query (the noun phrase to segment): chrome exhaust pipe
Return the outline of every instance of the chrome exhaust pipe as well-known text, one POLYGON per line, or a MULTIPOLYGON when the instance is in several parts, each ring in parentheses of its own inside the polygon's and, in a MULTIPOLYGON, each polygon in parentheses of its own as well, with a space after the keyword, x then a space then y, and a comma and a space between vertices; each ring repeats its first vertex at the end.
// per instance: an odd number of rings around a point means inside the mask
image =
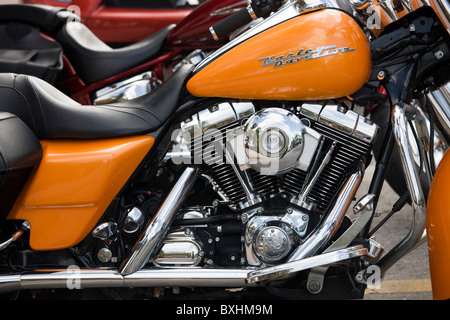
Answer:
POLYGON ((154 217, 149 223, 140 238, 133 247, 131 255, 124 261, 119 270, 121 275, 129 275, 134 273, 141 269, 149 260, 155 251, 162 242, 170 226, 182 204, 189 194, 198 172, 198 168, 187 167, 183 172, 154 217))
POLYGON ((234 288, 252 287, 257 286, 259 281, 271 280, 282 275, 292 274, 315 267, 326 265, 366 255, 368 250, 360 246, 341 249, 301 260, 283 264, 274 267, 264 268, 258 270, 246 269, 222 269, 200 268, 165 268, 155 267, 148 269, 142 269, 132 274, 124 276, 116 270, 98 269, 80 269, 76 266, 58 270, 26 272, 20 274, 0 276, 0 293, 3 293, 34 289, 79 289, 120 287, 125 288, 150 287, 211 287, 234 288))
POLYGON ((15 292, 13 291, 36 289, 73 289, 133 287, 225 287, 230 288, 247 286, 246 281, 248 270, 242 269, 213 269, 191 268, 178 268, 174 269, 162 268, 142 269, 130 275, 124 276, 120 274, 117 270, 93 269, 79 269, 78 267, 70 268, 66 269, 54 270, 47 272, 43 271, 25 272, 21 274, 0 276, 0 293, 15 292))

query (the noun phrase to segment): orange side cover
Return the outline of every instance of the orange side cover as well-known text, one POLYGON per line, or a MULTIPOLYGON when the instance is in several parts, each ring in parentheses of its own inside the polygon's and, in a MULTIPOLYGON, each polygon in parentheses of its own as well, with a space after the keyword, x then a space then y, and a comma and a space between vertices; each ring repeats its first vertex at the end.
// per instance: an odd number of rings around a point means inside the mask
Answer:
POLYGON ((447 152, 441 161, 433 179, 428 198, 427 209, 427 235, 429 256, 433 295, 434 299, 450 299, 450 195, 450 152, 447 152))
POLYGON ((67 248, 77 244, 86 237, 102 216, 114 198, 149 151, 154 142, 154 138, 147 136, 121 138, 100 140, 55 140, 41 141, 44 153, 41 163, 35 170, 9 215, 8 219, 26 220, 31 224, 30 235, 30 245, 33 250, 54 250, 67 248))

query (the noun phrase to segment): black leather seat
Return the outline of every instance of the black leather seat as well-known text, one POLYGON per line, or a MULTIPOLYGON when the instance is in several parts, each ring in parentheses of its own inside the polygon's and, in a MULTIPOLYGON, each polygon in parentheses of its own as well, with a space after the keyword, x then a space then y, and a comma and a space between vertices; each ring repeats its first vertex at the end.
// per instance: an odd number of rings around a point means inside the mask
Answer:
POLYGON ((6 217, 27 180, 29 175, 33 169, 40 161, 42 157, 42 148, 33 132, 19 119, 15 115, 4 112, 0 112, 0 218, 2 219, 6 217))
POLYGON ((68 11, 62 8, 42 5, 23 5, 2 5, 0 8, 0 21, 17 21, 26 22, 52 32, 56 34, 56 38, 63 48, 66 55, 81 78, 87 83, 91 83, 103 80, 132 68, 149 60, 159 52, 160 52, 168 35, 175 25, 170 25, 142 40, 138 42, 122 48, 114 49, 107 45, 97 37, 84 25, 78 21, 79 17, 68 11))
POLYGON ((156 130, 169 119, 176 109, 180 94, 186 80, 192 69, 192 65, 184 65, 175 74, 153 92, 136 99, 112 105, 87 106, 79 104, 49 84, 33 76, 12 74, 0 74, 0 112, 8 112, 14 114, 29 126, 39 139, 54 138, 73 138, 88 139, 116 137, 147 133, 156 130))
POLYGON ((175 25, 171 25, 164 28, 144 39, 136 43, 122 48, 114 49, 110 47, 99 39, 84 25, 76 21, 72 21, 67 23, 62 27, 57 36, 57 40, 62 46, 66 55, 82 79, 88 83, 100 81, 136 66, 149 60, 161 50, 169 33, 175 25))
POLYGON ((0 22, 9 21, 19 21, 32 24, 48 31, 57 31, 66 23, 68 19, 73 20, 79 19, 79 17, 63 8, 44 5, 18 4, 9 4, 7 5, 1 5, 0 10, 0 22))

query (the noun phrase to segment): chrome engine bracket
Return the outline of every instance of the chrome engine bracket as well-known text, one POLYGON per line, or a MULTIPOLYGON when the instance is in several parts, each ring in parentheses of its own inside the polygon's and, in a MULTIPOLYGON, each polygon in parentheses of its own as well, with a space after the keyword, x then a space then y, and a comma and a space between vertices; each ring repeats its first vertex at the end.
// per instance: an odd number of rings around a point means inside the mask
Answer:
POLYGON ((268 281, 277 279, 281 277, 290 275, 297 272, 321 266, 324 266, 350 259, 367 255, 367 249, 360 245, 356 246, 334 251, 319 255, 299 260, 294 261, 271 267, 263 268, 258 270, 252 271, 248 273, 246 283, 255 283, 263 281, 268 281))
MULTIPOLYGON (((362 213, 360 215, 346 231, 331 245, 323 253, 331 252, 338 249, 347 247, 364 227, 370 219, 374 211, 373 203, 375 196, 374 194, 367 194, 354 206, 353 210, 354 214, 362 213)), ((307 284, 307 288, 310 293, 317 294, 322 291, 325 274, 328 270, 328 266, 320 266, 318 267, 312 268, 308 276, 307 284)))
POLYGON ((353 210, 355 214, 361 213, 360 215, 345 232, 324 251, 325 253, 342 248, 347 247, 355 238, 369 221, 374 211, 373 202, 375 198, 375 194, 367 194, 354 206, 353 210))

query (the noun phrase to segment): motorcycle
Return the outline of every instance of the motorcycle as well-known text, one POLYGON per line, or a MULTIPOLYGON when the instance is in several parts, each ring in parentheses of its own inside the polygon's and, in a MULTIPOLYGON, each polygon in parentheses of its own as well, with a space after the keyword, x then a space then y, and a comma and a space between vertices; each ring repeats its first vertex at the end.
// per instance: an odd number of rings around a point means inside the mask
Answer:
POLYGON ((0 71, 34 75, 54 85, 78 102, 85 105, 111 103, 132 99, 148 93, 168 79, 179 66, 185 63, 195 63, 203 59, 207 54, 223 45, 227 39, 217 41, 210 37, 209 27, 238 10, 246 6, 247 1, 228 0, 224 1, 210 0, 200 5, 176 25, 170 24, 140 41, 123 47, 112 48, 101 40, 81 22, 79 16, 68 8, 26 4, 1 6, 0 15, 0 71))
MULTIPOLYGON (((186 63, 153 92, 129 101, 107 105, 81 106, 51 85, 30 75, 0 74, 0 153, 2 232, 0 278, 0 292, 20 297, 31 291, 37 299, 49 289, 100 289, 111 297, 170 299, 258 298, 313 299, 363 299, 366 287, 378 284, 396 261, 428 239, 433 294, 435 299, 449 299, 448 201, 447 193, 450 170, 450 156, 448 151, 437 166, 433 156, 434 131, 447 147, 449 139, 449 69, 450 45, 448 5, 443 1, 418 2, 398 1, 392 9, 387 2, 352 1, 346 2, 295 0, 281 4, 270 0, 263 19, 194 66, 186 63), (392 214, 410 200, 413 218, 409 233, 390 252, 383 252, 382 240, 372 238, 378 229, 389 222, 390 213, 377 226, 372 225, 391 153, 397 148, 409 191, 394 205, 392 214), (376 157, 375 170, 367 193, 351 205, 369 164, 373 161, 372 150, 375 143, 382 145, 376 157), (375 107, 386 111, 386 130, 382 135, 379 126, 364 115, 375 107), (424 173, 429 184, 421 183, 424 173)), ((260 1, 255 2, 211 28, 213 34, 219 38, 251 19, 260 1)))

